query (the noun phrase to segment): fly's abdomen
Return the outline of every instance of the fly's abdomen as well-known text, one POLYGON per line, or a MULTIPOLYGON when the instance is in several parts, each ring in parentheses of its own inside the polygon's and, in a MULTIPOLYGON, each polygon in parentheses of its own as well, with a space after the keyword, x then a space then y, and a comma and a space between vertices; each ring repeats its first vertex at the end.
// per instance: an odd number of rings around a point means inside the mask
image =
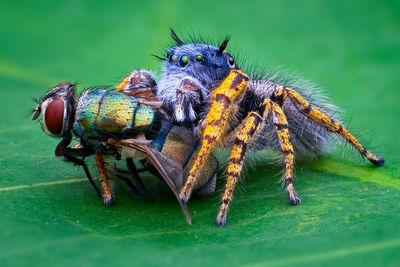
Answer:
POLYGON ((145 105, 139 103, 138 100, 133 97, 128 96, 123 93, 115 91, 110 91, 102 89, 95 90, 88 90, 83 94, 78 103, 75 123, 74 124, 74 132, 79 137, 87 139, 96 139, 101 135, 113 133, 120 133, 128 130, 132 130, 136 132, 144 132, 150 127, 154 120, 155 114, 154 110, 145 105))

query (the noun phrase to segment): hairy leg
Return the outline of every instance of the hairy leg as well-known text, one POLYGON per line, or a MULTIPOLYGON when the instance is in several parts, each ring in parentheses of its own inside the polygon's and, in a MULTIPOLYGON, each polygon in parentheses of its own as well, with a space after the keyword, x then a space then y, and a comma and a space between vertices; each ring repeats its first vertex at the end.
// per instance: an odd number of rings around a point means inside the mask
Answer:
POLYGON ((301 201, 294 189, 293 182, 294 155, 293 147, 290 141, 290 133, 289 135, 288 125, 286 117, 281 108, 276 102, 272 102, 272 108, 273 120, 278 136, 281 147, 281 150, 284 155, 285 161, 285 172, 283 180, 284 180, 284 185, 288 193, 288 197, 291 204, 297 205, 301 203, 301 201))
POLYGON ((235 186, 239 178, 243 165, 246 152, 247 145, 254 137, 259 131, 262 122, 267 116, 269 112, 271 105, 271 100, 266 100, 262 105, 263 116, 261 116, 255 112, 250 112, 246 117, 239 127, 240 130, 236 137, 232 150, 229 161, 228 170, 228 176, 224 194, 222 198, 221 203, 220 209, 216 221, 218 226, 224 226, 226 222, 226 218, 229 205, 231 201, 235 186))
POLYGON ((247 85, 248 77, 243 73, 237 70, 232 70, 228 76, 217 89, 215 89, 211 98, 212 104, 206 119, 205 128, 203 134, 201 147, 194 164, 190 171, 186 182, 179 195, 180 199, 185 203, 187 203, 190 197, 198 177, 212 150, 218 143, 225 133, 227 127, 229 116, 232 110, 232 106, 243 93, 247 85))
POLYGON ((319 123, 327 128, 328 130, 341 136, 357 150, 362 156, 367 158, 370 162, 376 166, 380 166, 384 165, 384 159, 368 151, 364 147, 347 129, 318 109, 314 107, 304 99, 301 95, 291 88, 287 88, 280 86, 277 90, 275 94, 276 97, 284 98, 288 97, 298 110, 304 114, 309 118, 314 121, 319 123))
POLYGON ((109 182, 109 178, 106 173, 106 171, 104 159, 104 155, 98 152, 95 152, 95 160, 98 170, 100 178, 101 183, 103 188, 103 198, 105 206, 109 206, 113 203, 114 199, 113 193, 110 186, 109 182))
POLYGON ((131 74, 124 79, 120 84, 116 86, 116 91, 120 91, 127 92, 141 88, 151 87, 155 87, 156 83, 152 75, 149 71, 145 70, 134 70, 131 74))

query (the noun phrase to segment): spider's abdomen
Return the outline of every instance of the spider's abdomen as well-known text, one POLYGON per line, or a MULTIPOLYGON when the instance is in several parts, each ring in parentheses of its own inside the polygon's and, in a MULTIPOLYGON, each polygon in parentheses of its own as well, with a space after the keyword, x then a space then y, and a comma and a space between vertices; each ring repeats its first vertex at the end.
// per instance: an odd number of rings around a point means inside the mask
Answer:
MULTIPOLYGON (((317 156, 328 152, 332 138, 332 134, 323 126, 310 119, 304 114, 298 111, 291 101, 286 100, 282 104, 282 108, 288 122, 288 126, 290 134, 290 138, 295 152, 296 159, 314 158, 317 156)), ((270 81, 264 80, 254 80, 249 82, 248 89, 245 98, 249 100, 241 103, 243 115, 252 110, 256 110, 264 98, 270 98, 278 85, 270 81)), ((262 129, 248 147, 252 150, 261 150, 267 148, 279 151, 280 145, 276 131, 272 120, 270 117, 265 121, 262 129)), ((302 85, 297 85, 294 89, 300 92, 311 105, 316 107, 334 118, 333 112, 337 109, 332 105, 328 103, 325 97, 321 95, 319 91, 311 86, 302 85)))

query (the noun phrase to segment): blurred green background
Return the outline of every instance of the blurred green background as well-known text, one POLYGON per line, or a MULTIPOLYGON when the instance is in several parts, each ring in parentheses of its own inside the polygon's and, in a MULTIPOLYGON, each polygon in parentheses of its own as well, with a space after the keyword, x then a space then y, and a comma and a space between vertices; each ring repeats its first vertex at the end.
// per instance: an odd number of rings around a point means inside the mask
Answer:
POLYGON ((399 91, 400 77, 400 6, 397 1, 189 1, 116 1, 0 1, 0 146, 0 266, 49 264, 83 266, 138 264, 161 265, 267 265, 278 266, 343 265, 400 265, 400 173, 400 119, 399 91), (219 192, 206 199, 194 198, 189 205, 194 225, 187 225, 176 201, 165 185, 150 176, 145 178, 151 194, 144 198, 133 195, 124 184, 116 183, 117 202, 110 209, 104 206, 86 181, 82 170, 52 156, 58 140, 47 137, 28 115, 34 105, 31 97, 39 97, 55 84, 65 81, 78 81, 80 90, 90 85, 114 85, 134 68, 159 69, 159 62, 149 54, 162 52, 169 43, 169 25, 181 33, 199 33, 217 40, 228 34, 232 36, 228 51, 236 51, 251 62, 300 73, 323 88, 328 96, 345 111, 343 120, 369 148, 385 157, 387 165, 378 169, 372 167, 349 149, 338 147, 332 154, 312 163, 298 164, 296 170, 296 188, 304 203, 297 207, 290 206, 278 182, 281 168, 259 160, 254 169, 249 169, 246 179, 237 190, 228 218, 228 226, 217 229, 215 222, 223 181, 218 184, 219 192))

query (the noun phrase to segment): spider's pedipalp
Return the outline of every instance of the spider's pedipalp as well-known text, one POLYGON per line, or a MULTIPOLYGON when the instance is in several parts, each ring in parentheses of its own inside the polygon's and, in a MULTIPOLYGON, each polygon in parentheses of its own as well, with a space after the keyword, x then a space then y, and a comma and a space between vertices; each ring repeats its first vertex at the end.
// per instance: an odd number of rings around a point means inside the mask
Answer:
POLYGON ((185 125, 190 128, 197 119, 198 114, 197 114, 200 110, 201 104, 208 95, 204 96, 206 89, 195 79, 189 76, 183 78, 178 86, 176 90, 176 101, 174 113, 175 118, 177 122, 185 125))

